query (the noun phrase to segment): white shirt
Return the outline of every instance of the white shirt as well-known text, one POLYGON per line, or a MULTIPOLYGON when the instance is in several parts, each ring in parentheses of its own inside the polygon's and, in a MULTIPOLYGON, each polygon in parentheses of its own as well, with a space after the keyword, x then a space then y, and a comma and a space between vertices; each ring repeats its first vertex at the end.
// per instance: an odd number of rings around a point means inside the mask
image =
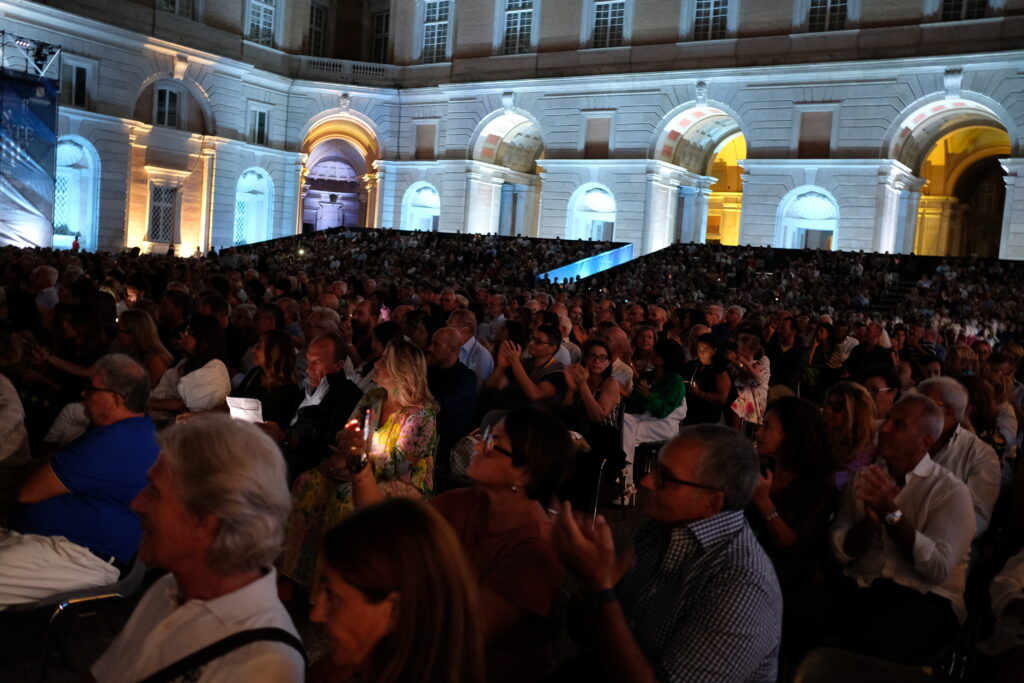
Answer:
MULTIPOLYGON (((925 455, 912 472, 907 474, 905 485, 894 501, 915 530, 912 562, 908 560, 886 529, 882 529, 872 540, 866 552, 856 559, 845 554, 843 549, 848 531, 865 518, 864 503, 853 496, 854 483, 864 470, 859 470, 845 487, 830 532, 833 553, 840 564, 846 564, 845 573, 865 588, 878 578, 883 578, 923 593, 931 592, 950 600, 958 620, 962 623, 966 617, 964 594, 969 549, 975 529, 970 493, 965 485, 925 455)), ((886 461, 879 459, 879 467, 886 469, 886 461)))
POLYGON ((1024 549, 1007 561, 1003 569, 993 580, 989 589, 993 614, 997 618, 992 638, 984 643, 979 644, 979 649, 993 656, 1017 646, 1024 645, 1024 622, 1018 619, 1002 615, 1005 608, 1015 600, 1024 599, 1024 549))
POLYGON ((459 354, 459 360, 473 371, 477 376, 477 389, 479 390, 491 374, 494 368, 494 360, 489 351, 480 344, 475 337, 472 337, 462 345, 459 354))
POLYGON ((627 396, 632 393, 633 387, 633 372, 631 367, 620 359, 616 359, 612 365, 612 375, 623 387, 622 395, 627 396))
MULTIPOLYGON (((271 570, 261 578, 233 592, 208 601, 192 600, 180 605, 178 587, 173 575, 168 574, 157 581, 142 598, 122 631, 109 648, 91 668, 92 676, 104 683, 134 683, 200 649, 236 632, 257 628, 272 627, 281 628, 298 637, 298 632, 277 595, 275 570, 271 570)), ((304 681, 304 663, 301 654, 289 645, 274 641, 260 641, 243 646, 205 665, 196 683, 233 683, 237 681, 259 681, 263 683, 291 683, 304 681)))
POLYGON ((1001 471, 999 460, 992 448, 974 434, 958 425, 947 445, 932 457, 935 462, 951 472, 961 481, 966 484, 971 494, 976 521, 976 535, 980 536, 988 527, 992 512, 1000 491, 1001 471))
POLYGON ((296 413, 290 424, 293 425, 297 422, 299 410, 305 407, 319 405, 329 390, 329 384, 328 377, 324 376, 317 387, 311 394, 307 385, 303 399, 296 409, 296 413))

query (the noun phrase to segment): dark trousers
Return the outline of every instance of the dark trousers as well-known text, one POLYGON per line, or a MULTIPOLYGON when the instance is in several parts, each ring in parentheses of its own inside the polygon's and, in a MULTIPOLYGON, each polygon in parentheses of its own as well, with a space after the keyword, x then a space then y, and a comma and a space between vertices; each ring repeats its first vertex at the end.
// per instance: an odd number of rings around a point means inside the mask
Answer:
POLYGON ((923 594, 888 580, 877 579, 867 588, 862 588, 852 579, 844 577, 834 581, 800 590, 788 597, 785 606, 784 629, 784 647, 794 664, 806 651, 819 646, 838 647, 907 665, 928 664, 954 639, 958 630, 958 623, 950 601, 933 593, 923 594))

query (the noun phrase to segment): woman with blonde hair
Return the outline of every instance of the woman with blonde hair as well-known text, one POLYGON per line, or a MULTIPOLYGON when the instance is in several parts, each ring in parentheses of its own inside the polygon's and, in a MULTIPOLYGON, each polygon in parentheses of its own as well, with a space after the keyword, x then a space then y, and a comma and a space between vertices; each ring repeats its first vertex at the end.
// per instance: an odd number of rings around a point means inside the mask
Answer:
POLYGON ((370 681, 377 683, 458 683, 485 680, 476 581, 457 536, 438 512, 419 502, 398 497, 358 511, 325 534, 323 590, 316 600, 309 619, 324 624, 329 645, 328 658, 313 668, 313 680, 370 681))
POLYGON ((875 403, 870 393, 862 386, 853 382, 844 381, 836 384, 829 391, 826 396, 822 413, 825 420, 834 459, 835 475, 834 482, 837 489, 842 490, 851 474, 857 470, 871 463, 874 457, 874 448, 873 444, 875 417, 875 403))
POLYGON ((356 407, 350 420, 337 437, 338 451, 315 468, 300 475, 292 488, 294 505, 289 521, 285 549, 281 562, 281 574, 296 583, 309 586, 317 579, 317 560, 324 531, 348 516, 354 509, 393 496, 424 498, 431 494, 433 487, 433 457, 437 442, 436 418, 438 407, 427 386, 425 356, 418 347, 402 338, 389 341, 375 367, 378 387, 367 392, 356 407))

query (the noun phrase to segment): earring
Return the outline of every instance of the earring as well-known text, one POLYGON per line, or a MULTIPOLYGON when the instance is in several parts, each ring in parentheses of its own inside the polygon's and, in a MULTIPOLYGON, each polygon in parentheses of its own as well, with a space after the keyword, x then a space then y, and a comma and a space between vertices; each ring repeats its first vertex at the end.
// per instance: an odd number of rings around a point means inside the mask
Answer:
POLYGON ((520 490, 518 486, 514 485, 511 486, 511 490, 513 493, 517 493, 520 490))

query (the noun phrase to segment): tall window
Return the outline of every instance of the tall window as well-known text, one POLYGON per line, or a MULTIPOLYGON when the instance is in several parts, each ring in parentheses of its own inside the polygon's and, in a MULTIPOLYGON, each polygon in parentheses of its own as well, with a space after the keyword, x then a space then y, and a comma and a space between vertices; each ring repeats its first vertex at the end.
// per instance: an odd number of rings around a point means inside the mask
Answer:
POLYGON ((88 249, 95 249, 97 240, 96 229, 96 210, 98 199, 99 175, 99 159, 91 145, 84 140, 63 138, 58 142, 56 150, 56 170, 54 180, 54 205, 53 209, 54 247, 70 246, 74 236, 79 235, 81 245, 88 249))
POLYGON ((274 30, 275 0, 249 0, 248 40, 272 47, 274 43, 274 30))
POLYGON ((236 200, 233 230, 233 245, 250 244, 270 238, 272 199, 272 188, 269 176, 261 169, 246 170, 241 176, 236 187, 236 200))
POLYGON ((175 213, 178 189, 175 187, 151 184, 150 215, 148 241, 160 243, 170 243, 174 234, 175 213))
POLYGON ((192 0, 159 0, 159 9, 176 15, 190 19, 197 19, 196 12, 196 3, 192 0))
POLYGON ((953 21, 977 19, 985 17, 987 8, 987 0, 943 0, 941 16, 941 21, 953 21))
POLYGON ((808 31, 815 32, 842 30, 846 28, 848 0, 811 0, 808 21, 808 31))
POLYGON ((726 38, 727 32, 728 0, 696 0, 693 39, 698 40, 714 40, 726 38))
POLYGON ((253 143, 259 145, 266 145, 268 140, 268 112, 264 110, 253 110, 251 114, 250 133, 250 137, 253 143))
POLYGON ((62 67, 62 77, 60 99, 62 105, 83 108, 88 107, 88 71, 86 67, 65 62, 62 67))
POLYGON ((373 32, 371 52, 371 61, 378 63, 386 63, 388 59, 389 30, 390 16, 390 12, 381 12, 373 15, 373 32))
POLYGON ((503 53, 507 55, 528 53, 532 50, 531 39, 533 19, 533 0, 506 0, 503 53))
POLYGON ((179 127, 179 118, 178 109, 179 95, 177 91, 167 88, 159 88, 156 92, 156 108, 154 120, 157 125, 172 127, 179 127))
POLYGON ((623 44, 625 9, 625 0, 614 0, 610 1, 599 1, 594 3, 594 15, 592 48, 617 47, 623 44))
POLYGON ((324 57, 324 34, 326 22, 326 8, 320 5, 312 4, 310 8, 309 40, 308 45, 308 51, 311 56, 324 57))
POLYGON ((450 0, 426 0, 425 7, 422 59, 422 63, 432 63, 447 61, 447 49, 449 30, 450 0))

